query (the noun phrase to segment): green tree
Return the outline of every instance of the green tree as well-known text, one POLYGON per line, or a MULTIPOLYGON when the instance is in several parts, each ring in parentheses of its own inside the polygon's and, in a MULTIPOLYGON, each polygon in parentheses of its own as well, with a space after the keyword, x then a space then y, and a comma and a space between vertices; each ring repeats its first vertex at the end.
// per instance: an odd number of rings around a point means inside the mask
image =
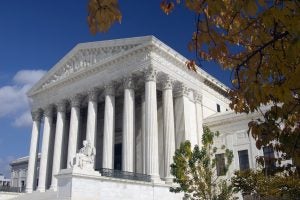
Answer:
MULTIPOLYGON (((182 5, 195 14, 197 19, 195 30, 192 34, 189 49, 195 53, 200 65, 203 60, 210 60, 219 64, 222 69, 232 70, 232 90, 228 91, 231 102, 230 107, 239 113, 260 112, 261 105, 268 105, 266 112, 261 112, 265 119, 255 120, 249 123, 249 132, 256 140, 256 145, 259 149, 263 146, 269 146, 282 153, 280 159, 292 159, 297 168, 296 172, 300 173, 300 70, 300 4, 298 0, 284 1, 280 0, 167 0, 162 0, 160 5, 165 14, 170 14, 177 6, 182 5)), ((118 4, 118 0, 90 0, 88 21, 92 32, 105 31, 115 22, 121 20, 121 14, 118 4)), ((189 69, 196 70, 195 61, 186 64, 189 69)))
POLYGON ((235 172, 235 176, 232 179, 232 184, 235 192, 240 192, 244 195, 252 195, 255 199, 268 200, 270 199, 275 200, 281 200, 300 199, 300 179, 295 176, 293 172, 289 175, 285 174, 278 174, 274 176, 265 176, 264 172, 260 170, 255 171, 253 170, 247 170, 243 171, 239 171, 235 172))
MULTIPOLYGON (((216 165, 217 161, 215 155, 218 150, 217 148, 213 146, 213 139, 219 135, 218 131, 215 133, 210 131, 208 127, 204 127, 204 132, 202 140, 202 147, 201 149, 196 145, 192 150, 190 141, 183 142, 180 146, 180 148, 176 150, 175 155, 173 158, 174 162, 171 166, 171 173, 174 177, 174 182, 178 184, 178 186, 170 188, 170 191, 176 193, 180 192, 184 192, 186 196, 192 199, 215 200, 225 200, 234 199, 232 196, 233 192, 231 184, 227 180, 221 179, 217 176, 217 172, 216 165)), ((220 170, 226 174, 231 163, 232 163, 233 155, 232 151, 226 149, 223 145, 221 151, 224 152, 225 163, 224 168, 220 170)))

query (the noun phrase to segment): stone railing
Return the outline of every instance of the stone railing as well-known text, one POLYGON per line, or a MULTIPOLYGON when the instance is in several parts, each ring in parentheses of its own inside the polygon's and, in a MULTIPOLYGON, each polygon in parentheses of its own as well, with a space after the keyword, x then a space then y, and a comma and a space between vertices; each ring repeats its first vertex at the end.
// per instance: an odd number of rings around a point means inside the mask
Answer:
POLYGON ((130 172, 118 170, 109 169, 105 168, 99 168, 101 169, 96 170, 100 172, 102 176, 111 177, 115 178, 126 179, 140 181, 149 182, 151 181, 150 176, 145 174, 139 173, 130 172))
POLYGON ((0 191, 5 192, 11 192, 20 193, 24 193, 25 191, 25 187, 18 187, 4 186, 0 186, 0 191))

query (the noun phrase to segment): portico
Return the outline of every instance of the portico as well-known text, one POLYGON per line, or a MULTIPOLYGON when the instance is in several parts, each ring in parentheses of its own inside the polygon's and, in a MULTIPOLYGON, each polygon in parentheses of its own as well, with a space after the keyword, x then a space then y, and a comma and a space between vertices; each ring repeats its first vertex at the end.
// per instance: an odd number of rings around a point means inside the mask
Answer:
POLYGON ((168 184, 172 182, 170 167, 175 150, 183 140, 189 140, 195 145, 201 141, 203 110, 210 108, 212 102, 216 102, 226 109, 228 101, 223 95, 226 87, 218 82, 212 87, 205 83, 214 79, 203 71, 193 72, 185 67, 186 59, 157 39, 152 36, 143 37, 79 44, 61 60, 29 91, 28 95, 32 100, 32 120, 33 120, 26 191, 30 193, 36 190, 43 192, 49 189, 56 191, 58 187, 57 174, 63 169, 70 168, 78 150, 82 147, 82 141, 87 140, 96 150, 94 170, 98 170, 102 168, 123 170, 123 171, 150 175, 152 183, 168 184), (42 137, 40 166, 38 184, 35 183, 36 167, 39 137, 42 137), (210 92, 210 100, 206 100, 203 107, 202 95, 210 92))

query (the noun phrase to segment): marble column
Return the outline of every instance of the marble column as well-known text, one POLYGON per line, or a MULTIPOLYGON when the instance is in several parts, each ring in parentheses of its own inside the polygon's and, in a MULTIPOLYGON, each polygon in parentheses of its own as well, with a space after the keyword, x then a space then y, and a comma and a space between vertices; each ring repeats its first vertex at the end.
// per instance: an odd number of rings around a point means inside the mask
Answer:
POLYGON ((142 139, 142 168, 143 166, 142 171, 142 173, 147 174, 147 167, 145 166, 147 166, 146 162, 147 164, 146 144, 145 126, 145 95, 142 95, 141 98, 141 123, 142 139))
POLYGON ((157 102, 156 79, 157 73, 154 69, 150 69, 145 72, 145 131, 146 139, 147 169, 147 174, 151 176, 151 179, 153 182, 160 181, 159 170, 159 166, 158 143, 158 133, 157 110, 157 102))
POLYGON ((135 99, 134 84, 132 78, 133 77, 129 77, 124 80, 124 95, 123 116, 123 133, 122 154, 122 170, 124 171, 133 172, 134 170, 134 160, 135 138, 135 99))
POLYGON ((175 104, 174 102, 175 107, 174 112, 175 110, 175 124, 176 144, 176 148, 179 148, 181 143, 187 140, 191 140, 190 133, 191 135, 190 118, 189 105, 190 102, 189 97, 189 88, 182 84, 181 84, 176 88, 175 95, 175 104))
POLYGON ((40 110, 32 112, 32 118, 33 122, 32 129, 31 142, 30 147, 29 158, 27 176, 26 191, 27 193, 31 193, 34 189, 36 182, 35 183, 36 171, 37 160, 38 148, 38 144, 40 133, 40 128, 42 112, 40 110))
POLYGON ((162 95, 163 99, 163 120, 164 127, 163 125, 164 139, 164 146, 165 152, 164 150, 165 156, 164 154, 165 160, 165 181, 168 183, 172 183, 173 178, 170 172, 170 166, 173 162, 173 157, 175 153, 175 135, 174 118, 173 99, 172 88, 172 84, 171 80, 167 77, 164 81, 162 85, 162 89, 163 91, 162 95))
POLYGON ((51 105, 45 109, 44 116, 44 123, 43 136, 42 143, 41 156, 40 163, 39 176, 38 191, 43 192, 48 188, 46 188, 47 178, 47 173, 49 173, 48 166, 48 162, 49 158, 48 158, 50 139, 52 136, 51 135, 52 129, 51 131, 52 126, 53 116, 53 106, 51 105))
POLYGON ((70 168, 77 151, 77 144, 79 131, 80 115, 80 108, 82 97, 81 95, 77 95, 71 98, 71 112, 70 125, 69 136, 68 151, 67 168, 70 168))
POLYGON ((104 121, 103 150, 103 160, 102 164, 103 168, 114 169, 114 154, 115 124, 115 95, 114 86, 115 85, 111 84, 105 86, 105 106, 104 121))
POLYGON ((86 140, 89 141, 92 147, 96 147, 96 141, 97 135, 96 137, 97 131, 97 118, 98 100, 98 90, 95 88, 89 91, 88 92, 88 108, 87 125, 86 136, 86 140))
POLYGON ((196 114, 197 135, 198 145, 200 149, 202 146, 203 127, 203 122, 202 99, 202 95, 200 93, 196 92, 194 92, 194 98, 195 102, 196 114))
POLYGON ((62 155, 63 135, 65 130, 66 122, 66 105, 67 101, 65 100, 64 100, 56 104, 57 110, 57 118, 55 134, 54 153, 53 159, 52 176, 51 186, 50 188, 55 191, 57 190, 57 180, 55 176, 57 174, 58 174, 61 168, 62 156, 62 155))

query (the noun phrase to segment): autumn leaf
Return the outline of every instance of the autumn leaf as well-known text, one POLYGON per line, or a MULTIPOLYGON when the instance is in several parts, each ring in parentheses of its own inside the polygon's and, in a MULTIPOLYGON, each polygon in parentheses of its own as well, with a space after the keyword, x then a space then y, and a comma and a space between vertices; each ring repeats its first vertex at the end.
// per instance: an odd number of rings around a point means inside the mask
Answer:
POLYGON ((99 31, 100 32, 104 32, 108 31, 111 26, 116 22, 117 22, 121 23, 122 17, 121 12, 119 9, 118 0, 89 0, 88 7, 88 15, 87 19, 91 34, 95 34, 99 31))
MULTIPOLYGON (((168 15, 174 8, 175 6, 176 5, 172 2, 167 0, 163 0, 160 4, 160 7, 164 13, 168 15)), ((180 3, 179 0, 178 3, 180 3)))

